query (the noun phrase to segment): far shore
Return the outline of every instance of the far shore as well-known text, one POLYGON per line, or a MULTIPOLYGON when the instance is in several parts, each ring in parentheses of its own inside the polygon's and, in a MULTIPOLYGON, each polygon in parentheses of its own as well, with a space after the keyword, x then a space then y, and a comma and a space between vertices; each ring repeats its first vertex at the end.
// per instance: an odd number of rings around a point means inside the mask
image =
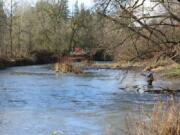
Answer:
MULTIPOLYGON (((96 61, 84 62, 84 61, 79 64, 78 63, 78 68, 83 69, 93 68, 96 69, 109 69, 124 70, 128 70, 145 71, 148 69, 152 70, 153 72, 158 74, 162 79, 171 79, 180 80, 180 64, 176 63, 171 63, 163 62, 165 61, 155 64, 148 64, 148 65, 144 62, 115 62, 113 61, 109 62, 105 61, 97 62, 96 61)), ((10 59, 6 59, 0 58, 0 69, 4 69, 9 67, 22 66, 38 65, 45 64, 50 64, 57 63, 57 57, 51 57, 49 56, 44 59, 38 58, 28 58, 10 59)), ((73 64, 73 68, 74 66, 76 64, 73 64)))
MULTIPOLYGON (((154 64, 148 65, 143 62, 137 62, 133 63, 129 62, 124 63, 116 62, 101 62, 103 61, 99 62, 93 61, 91 62, 82 62, 77 65, 78 64, 74 64, 70 63, 69 64, 76 69, 106 69, 123 70, 133 70, 141 72, 144 71, 144 72, 150 69, 153 72, 157 74, 163 79, 170 79, 179 80, 180 78, 180 64, 175 63, 173 64, 160 64, 152 65, 154 64)), ((61 66, 62 63, 57 63, 54 65, 58 66, 57 65, 61 66)), ((56 69, 54 70, 58 71, 58 69, 56 69)))

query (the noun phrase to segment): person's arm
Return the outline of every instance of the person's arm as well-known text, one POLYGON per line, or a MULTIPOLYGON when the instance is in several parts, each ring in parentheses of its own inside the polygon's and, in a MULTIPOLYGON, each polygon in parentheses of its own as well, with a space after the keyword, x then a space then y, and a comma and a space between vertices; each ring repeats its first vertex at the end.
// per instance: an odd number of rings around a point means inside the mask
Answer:
POLYGON ((141 72, 142 77, 143 76, 147 76, 147 73, 143 72, 141 72))

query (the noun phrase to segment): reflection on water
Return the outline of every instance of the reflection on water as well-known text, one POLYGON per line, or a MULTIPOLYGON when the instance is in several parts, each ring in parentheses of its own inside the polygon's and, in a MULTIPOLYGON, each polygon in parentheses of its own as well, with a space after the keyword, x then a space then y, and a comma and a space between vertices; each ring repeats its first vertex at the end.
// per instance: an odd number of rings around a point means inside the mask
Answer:
MULTIPOLYGON (((66 135, 102 135, 106 134, 121 135, 126 114, 132 112, 138 112, 141 105, 145 105, 149 109, 151 108, 155 100, 159 100, 159 96, 166 98, 169 96, 165 95, 159 95, 142 93, 136 92, 142 90, 147 87, 143 77, 138 73, 131 71, 107 70, 86 70, 84 74, 80 75, 68 74, 56 74, 50 70, 50 66, 31 66, 27 67, 18 67, 0 71, 0 135, 50 135, 54 132, 60 133, 62 132, 66 135)), ((159 80, 155 82, 154 87, 162 86, 163 87, 179 87, 179 82, 164 82, 159 80)))

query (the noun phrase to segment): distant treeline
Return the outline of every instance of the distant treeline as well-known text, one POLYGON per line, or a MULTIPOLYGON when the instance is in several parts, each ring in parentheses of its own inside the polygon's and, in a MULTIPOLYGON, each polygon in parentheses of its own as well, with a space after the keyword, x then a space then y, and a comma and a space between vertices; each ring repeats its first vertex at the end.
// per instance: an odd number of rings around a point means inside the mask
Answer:
POLYGON ((168 1, 157 1, 156 3, 164 8, 164 12, 160 14, 147 15, 142 11, 136 9, 142 9, 146 1, 147 0, 141 2, 138 0, 122 1, 100 0, 95 2, 95 6, 90 9, 85 8, 83 4, 80 7, 77 0, 72 12, 69 9, 67 0, 41 0, 37 2, 35 6, 20 5, 13 0, 10 3, 7 10, 4 4, 3 0, 0 0, 0 57, 17 58, 27 57, 31 55, 33 51, 44 50, 58 54, 68 54, 75 49, 74 48, 79 47, 88 50, 92 53, 101 52, 95 56, 101 57, 112 56, 117 60, 142 60, 152 58, 155 56, 157 60, 163 57, 167 57, 176 61, 179 61, 180 39, 179 41, 180 33, 180 25, 179 27, 180 19, 180 2, 176 0, 172 3, 168 1))
POLYGON ((0 2, 0 50, 1 56, 18 57, 23 57, 29 55, 32 51, 37 50, 46 50, 53 51, 59 53, 72 51, 74 47, 89 48, 94 48, 98 43, 96 33, 95 35, 97 29, 100 30, 99 17, 96 13, 90 10, 85 8, 83 4, 79 7, 76 1, 75 7, 73 13, 70 13, 68 6, 68 0, 62 0, 56 1, 52 0, 46 1, 39 1, 34 7, 28 6, 22 6, 24 5, 19 6, 12 0, 8 10, 9 12, 5 12, 4 5, 2 0, 0 2))

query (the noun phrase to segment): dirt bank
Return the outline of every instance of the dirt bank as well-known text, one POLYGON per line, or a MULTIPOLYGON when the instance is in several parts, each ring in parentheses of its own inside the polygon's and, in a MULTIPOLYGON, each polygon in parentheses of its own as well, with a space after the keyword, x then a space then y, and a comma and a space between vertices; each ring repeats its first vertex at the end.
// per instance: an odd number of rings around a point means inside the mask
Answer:
POLYGON ((57 62, 58 58, 58 55, 51 52, 43 51, 35 51, 31 53, 30 56, 26 57, 16 58, 0 57, 0 69, 3 69, 8 67, 19 66, 37 65, 42 64, 46 64, 53 63, 57 62))

